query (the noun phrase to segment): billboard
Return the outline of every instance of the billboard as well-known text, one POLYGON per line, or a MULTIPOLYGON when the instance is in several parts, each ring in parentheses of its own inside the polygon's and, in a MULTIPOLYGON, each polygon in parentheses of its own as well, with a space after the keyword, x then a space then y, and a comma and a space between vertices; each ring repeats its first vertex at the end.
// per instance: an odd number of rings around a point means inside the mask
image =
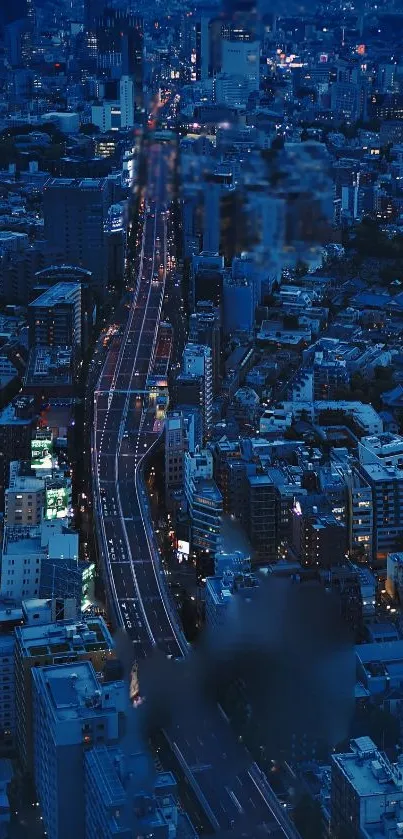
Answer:
POLYGON ((177 558, 180 563, 185 559, 188 559, 190 552, 190 542, 178 539, 177 548, 177 558))
POLYGON ((46 490, 45 517, 48 520, 67 517, 69 509, 68 503, 69 501, 69 494, 66 487, 60 487, 58 488, 50 488, 46 490))
POLYGON ((52 438, 50 437, 45 439, 32 439, 31 444, 31 466, 35 469, 51 469, 53 464, 53 459, 52 455, 53 447, 52 438))

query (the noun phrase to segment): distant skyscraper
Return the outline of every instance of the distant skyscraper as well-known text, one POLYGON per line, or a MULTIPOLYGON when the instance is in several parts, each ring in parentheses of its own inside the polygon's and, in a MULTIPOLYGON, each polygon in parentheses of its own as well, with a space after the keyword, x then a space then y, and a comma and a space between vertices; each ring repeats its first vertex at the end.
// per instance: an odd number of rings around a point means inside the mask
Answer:
POLYGON ((127 76, 132 79, 134 87, 134 99, 137 107, 141 109, 143 102, 143 22, 142 18, 130 12, 119 9, 107 8, 99 19, 97 25, 97 60, 98 66, 110 79, 119 79, 123 76, 127 76))
POLYGON ((48 182, 43 194, 44 204, 45 238, 52 253, 60 253, 63 262, 82 267, 92 272, 92 280, 99 299, 103 299, 106 292, 108 281, 108 237, 106 226, 110 201, 108 180, 104 179, 83 178, 83 179, 54 178, 48 182))

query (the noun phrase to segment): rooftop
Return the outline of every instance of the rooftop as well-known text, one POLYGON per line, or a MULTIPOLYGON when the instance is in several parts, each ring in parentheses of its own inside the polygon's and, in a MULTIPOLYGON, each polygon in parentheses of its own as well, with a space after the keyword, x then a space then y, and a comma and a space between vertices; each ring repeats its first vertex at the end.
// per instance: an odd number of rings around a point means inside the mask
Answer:
POLYGON ((41 542, 41 530, 39 526, 19 525, 6 525, 4 530, 3 553, 9 555, 22 555, 23 553, 32 554, 37 553, 38 555, 44 552, 41 542))
POLYGON ((394 480, 403 481, 403 470, 402 470, 395 466, 384 466, 380 461, 375 463, 366 463, 361 465, 361 468, 372 481, 383 482, 394 480))
POLYGON ((100 178, 51 178, 46 184, 45 189, 52 189, 65 188, 87 190, 91 190, 102 189, 106 179, 100 178))
POLYGON ((58 304, 75 302, 77 295, 80 294, 81 288, 80 283, 68 282, 60 282, 45 291, 37 298, 28 305, 34 308, 39 307, 52 306, 58 304))
POLYGON ((47 655, 58 652, 73 652, 78 655, 99 650, 113 649, 113 641, 109 631, 102 617, 93 617, 86 621, 63 621, 49 624, 17 627, 16 636, 23 655, 27 658, 47 655))
POLYGON ((25 376, 25 386, 40 386, 44 384, 48 387, 55 385, 65 384, 68 385, 72 383, 72 351, 71 347, 52 347, 41 346, 35 347, 31 350, 25 376))
POLYGON ((103 691, 91 661, 76 661, 70 664, 59 664, 32 669, 33 679, 37 690, 46 701, 49 716, 57 723, 65 721, 80 721, 88 717, 92 718, 98 715, 105 717, 107 709, 115 711, 117 702, 124 707, 123 700, 126 690, 124 683, 109 683, 105 688, 107 694, 103 691))
POLYGON ((368 737, 361 737, 351 741, 352 751, 344 754, 335 754, 332 759, 347 777, 359 796, 385 795, 397 792, 403 786, 398 784, 393 765, 380 753, 372 740, 368 737))

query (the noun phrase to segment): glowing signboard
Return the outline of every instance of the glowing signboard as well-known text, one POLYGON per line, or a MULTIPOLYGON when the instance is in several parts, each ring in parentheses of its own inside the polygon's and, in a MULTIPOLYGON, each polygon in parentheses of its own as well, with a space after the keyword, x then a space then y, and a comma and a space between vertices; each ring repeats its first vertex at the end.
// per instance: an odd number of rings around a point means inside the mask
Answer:
POLYGON ((68 505, 69 495, 66 487, 60 487, 58 488, 50 488, 46 490, 46 509, 45 516, 47 520, 66 517, 68 514, 68 505))
POLYGON ((31 442, 31 464, 34 469, 52 469, 52 452, 53 446, 51 437, 44 439, 33 439, 31 442))

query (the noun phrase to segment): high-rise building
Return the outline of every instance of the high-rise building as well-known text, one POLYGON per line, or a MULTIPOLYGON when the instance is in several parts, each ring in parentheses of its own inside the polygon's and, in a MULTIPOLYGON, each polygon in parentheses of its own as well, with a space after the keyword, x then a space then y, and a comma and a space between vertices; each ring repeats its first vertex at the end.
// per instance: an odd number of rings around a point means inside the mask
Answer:
POLYGON ((203 193, 204 199, 203 252, 217 254, 222 252, 222 228, 223 202, 225 197, 234 193, 234 189, 233 176, 231 171, 224 167, 214 172, 210 172, 205 175, 205 180, 203 193))
POLYGON ((230 76, 236 76, 245 78, 250 86, 250 92, 259 89, 260 69, 260 42, 256 41, 224 40, 222 46, 222 72, 230 76))
POLYGON ((107 179, 101 178, 53 178, 47 182, 43 192, 45 235, 49 248, 54 252, 60 254, 60 261, 87 269, 92 274, 91 281, 99 300, 103 300, 108 286, 108 234, 106 228, 110 198, 110 191, 107 179))
POLYGON ((17 745, 19 758, 25 770, 30 772, 33 762, 32 672, 33 667, 40 668, 51 665, 60 665, 66 662, 76 662, 87 661, 91 662, 96 672, 101 673, 114 658, 113 640, 103 619, 96 617, 89 620, 79 620, 73 619, 51 623, 39 624, 32 621, 31 625, 17 627, 15 634, 15 677, 16 687, 15 696, 17 723, 17 745))
POLYGON ((221 549, 221 524, 223 509, 223 503, 221 494, 213 478, 213 458, 211 452, 207 450, 201 450, 192 454, 188 452, 185 456, 185 492, 191 524, 191 540, 192 548, 200 552, 204 552, 213 556, 221 549))
POLYGON ((29 333, 30 346, 54 346, 73 347, 76 353, 80 356, 82 345, 81 320, 81 285, 77 283, 57 283, 29 304, 28 311, 29 333))
POLYGON ((125 9, 109 8, 105 9, 98 21, 97 30, 97 60, 99 69, 110 79, 120 79, 127 76, 132 80, 134 97, 133 101, 137 108, 141 108, 143 103, 143 53, 144 49, 143 42, 143 22, 142 18, 125 9))
POLYGON ((220 377, 221 357, 220 322, 219 313, 216 307, 209 301, 199 301, 196 305, 196 311, 189 317, 189 342, 210 347, 212 354, 213 380, 213 388, 215 393, 219 390, 220 377))
POLYGON ((372 561, 385 562, 388 554, 399 549, 399 544, 403 534, 403 471, 396 465, 387 466, 380 461, 362 464, 358 467, 360 474, 371 489, 373 517, 372 561))
POLYGON ((276 560, 276 489, 273 481, 268 475, 248 475, 247 480, 247 494, 248 498, 247 525, 248 534, 253 550, 253 560, 254 564, 270 563, 276 560))
POLYGON ((209 252, 203 251, 199 254, 193 256, 192 261, 190 288, 190 302, 192 310, 195 310, 197 302, 207 300, 212 302, 217 309, 222 303, 222 294, 224 270, 224 258, 216 252, 209 252))
POLYGON ((168 415, 165 422, 165 486, 167 491, 179 488, 183 486, 184 476, 184 462, 186 443, 184 418, 182 412, 175 412, 168 415))
POLYGON ((203 416, 204 436, 208 437, 210 433, 212 421, 213 379, 212 352, 209 346, 188 343, 184 348, 182 369, 185 376, 202 377, 203 383, 203 388, 202 403, 201 407, 203 416))
POLYGON ((95 745, 118 744, 128 706, 127 686, 123 681, 104 684, 100 682, 90 661, 76 661, 72 663, 60 664, 32 668, 33 733, 34 779, 46 831, 51 839, 69 839, 73 836, 81 837, 85 835, 85 751, 95 745))
POLYGON ((255 317, 255 291, 253 279, 247 276, 239 277, 234 277, 232 273, 228 272, 224 277, 223 292, 223 330, 225 336, 233 336, 239 333, 251 334, 253 328, 255 317))
POLYGON ((134 83, 131 77, 127 75, 123 75, 120 80, 119 85, 119 96, 121 119, 121 128, 132 128, 134 124, 134 83))

